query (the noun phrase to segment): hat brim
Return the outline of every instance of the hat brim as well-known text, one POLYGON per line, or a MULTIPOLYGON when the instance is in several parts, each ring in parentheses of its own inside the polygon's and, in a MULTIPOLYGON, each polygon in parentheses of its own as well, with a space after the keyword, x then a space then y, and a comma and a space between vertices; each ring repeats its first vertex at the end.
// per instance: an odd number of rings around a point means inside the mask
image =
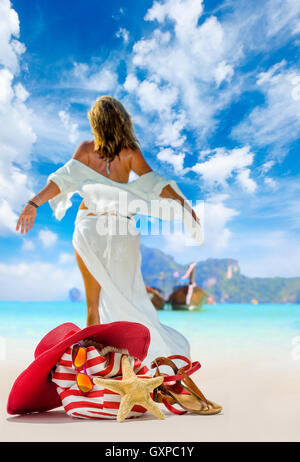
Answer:
POLYGON ((56 386, 49 377, 51 371, 67 348, 77 342, 84 339, 89 338, 104 345, 116 347, 118 349, 128 349, 129 355, 143 361, 147 355, 148 349, 150 342, 150 333, 147 327, 138 323, 123 321, 110 323, 91 326, 81 330, 64 339, 53 347, 42 354, 30 364, 28 368, 16 379, 9 396, 7 406, 7 412, 13 415, 47 411, 61 406, 61 401, 56 390, 56 386))

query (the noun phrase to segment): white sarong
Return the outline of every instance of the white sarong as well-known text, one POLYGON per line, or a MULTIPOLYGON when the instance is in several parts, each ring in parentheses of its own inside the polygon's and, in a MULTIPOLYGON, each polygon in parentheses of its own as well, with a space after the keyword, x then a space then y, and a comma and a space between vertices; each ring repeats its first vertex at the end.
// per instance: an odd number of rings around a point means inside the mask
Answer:
MULTIPOLYGON (((144 363, 149 367, 152 360, 159 356, 166 356, 179 354, 190 357, 190 346, 188 340, 176 330, 161 323, 157 313, 147 293, 141 271, 140 237, 133 217, 139 201, 138 209, 140 214, 141 201, 148 205, 152 199, 158 199, 162 189, 169 184, 186 200, 174 181, 169 181, 155 172, 150 172, 141 176, 137 180, 127 184, 120 183, 110 180, 84 164, 72 159, 47 178, 56 183, 60 189, 60 193, 49 202, 57 219, 61 219, 72 204, 70 198, 76 191, 82 196, 88 209, 80 209, 77 215, 73 237, 73 245, 89 271, 101 286, 99 310, 101 323, 108 323, 116 321, 127 321, 138 322, 144 325, 149 329, 151 337, 147 358, 144 363), (127 193, 126 210, 120 211, 120 193, 127 193), (124 234, 116 233, 120 226, 129 231, 124 234), (107 231, 104 235, 103 230, 107 231)), ((201 226, 189 227, 192 235, 202 244, 202 233, 201 226)))

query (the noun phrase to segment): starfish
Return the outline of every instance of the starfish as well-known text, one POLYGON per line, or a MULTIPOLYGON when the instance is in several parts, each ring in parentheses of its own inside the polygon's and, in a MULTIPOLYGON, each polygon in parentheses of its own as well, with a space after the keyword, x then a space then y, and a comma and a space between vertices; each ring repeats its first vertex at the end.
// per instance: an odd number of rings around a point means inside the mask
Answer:
POLYGON ((157 418, 164 419, 164 414, 154 402, 151 398, 150 393, 151 391, 163 383, 163 377, 159 377, 146 379, 140 378, 134 373, 127 355, 123 355, 121 363, 122 367, 122 380, 95 378, 93 380, 96 385, 104 387, 121 395, 122 396, 117 417, 117 422, 123 422, 135 404, 138 404, 145 408, 157 418))

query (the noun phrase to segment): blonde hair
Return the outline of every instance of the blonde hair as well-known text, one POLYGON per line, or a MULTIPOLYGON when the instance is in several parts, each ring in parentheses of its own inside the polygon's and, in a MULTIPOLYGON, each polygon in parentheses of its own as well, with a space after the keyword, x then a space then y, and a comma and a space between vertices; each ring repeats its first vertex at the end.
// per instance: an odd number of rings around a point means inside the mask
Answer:
POLYGON ((103 97, 98 98, 94 105, 88 113, 88 116, 94 138, 94 149, 99 153, 100 157, 110 161, 114 159, 120 152, 123 148, 130 148, 134 150, 140 150, 139 142, 135 135, 130 115, 126 110, 120 101, 108 95, 101 96, 103 97))

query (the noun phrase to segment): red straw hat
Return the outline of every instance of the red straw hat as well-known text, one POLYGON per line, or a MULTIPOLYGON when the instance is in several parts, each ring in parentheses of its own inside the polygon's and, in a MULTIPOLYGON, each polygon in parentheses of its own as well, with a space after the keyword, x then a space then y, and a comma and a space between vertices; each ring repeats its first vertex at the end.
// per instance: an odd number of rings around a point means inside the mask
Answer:
POLYGON ((9 395, 7 406, 7 412, 10 414, 22 414, 47 411, 61 406, 61 401, 57 393, 55 384, 49 378, 50 372, 57 363, 67 348, 77 342, 88 338, 100 343, 104 346, 111 346, 119 349, 128 350, 129 355, 134 357, 143 361, 147 354, 150 341, 150 333, 147 327, 141 324, 132 322, 121 321, 111 323, 91 326, 81 330, 79 327, 71 323, 62 324, 51 331, 40 341, 35 351, 35 359, 25 371, 17 378, 9 395))

